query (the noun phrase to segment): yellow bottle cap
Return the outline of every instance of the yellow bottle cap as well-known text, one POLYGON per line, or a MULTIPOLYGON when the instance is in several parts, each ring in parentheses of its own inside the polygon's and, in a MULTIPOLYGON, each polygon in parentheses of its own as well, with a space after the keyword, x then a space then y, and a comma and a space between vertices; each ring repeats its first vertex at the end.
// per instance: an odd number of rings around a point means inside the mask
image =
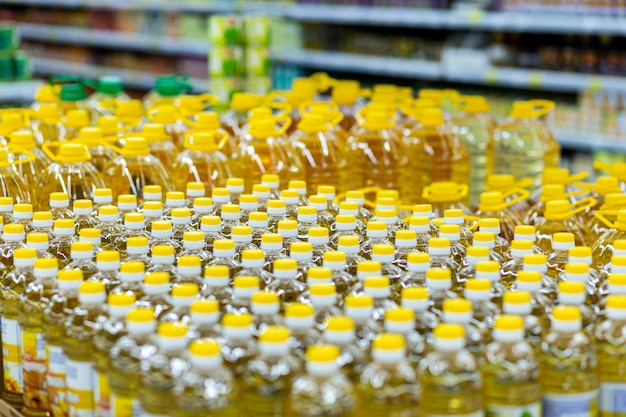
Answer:
POLYGON ((495 240, 495 236, 493 232, 478 231, 473 234, 473 240, 476 242, 492 242, 495 240))
POLYGON ((338 240, 338 246, 348 247, 352 247, 357 246, 360 244, 359 238, 355 236, 340 236, 338 240))
POLYGON ((477 273, 480 272, 489 273, 500 272, 500 266, 499 262, 495 261, 481 261, 476 264, 476 269, 477 273))
POLYGON ((86 146, 82 144, 71 142, 73 143, 62 143, 59 148, 57 155, 57 161, 61 163, 77 163, 86 162, 90 160, 91 156, 86 146))
POLYGON ((573 282, 559 282, 558 287, 559 293, 570 294, 580 294, 585 292, 585 287, 584 283, 580 282, 573 282))
POLYGON ((59 271, 57 279, 60 281, 82 281, 83 279, 83 271, 77 268, 72 268, 74 269, 67 269, 61 270, 59 271))
MULTIPOLYGON (((328 251, 324 253, 324 259, 323 257, 324 262, 345 262, 346 260, 346 256, 345 252, 339 251, 328 251)), ((309 271, 311 270, 310 268, 309 271)))
POLYGON ((472 311, 472 304, 469 300, 465 299, 458 298, 456 299, 448 299, 444 300, 443 305, 443 311, 451 313, 466 313, 472 311))
POLYGON ((393 245, 383 244, 376 244, 372 246, 372 254, 375 255, 393 255, 395 251, 395 249, 393 245))
POLYGON ((307 272, 307 278, 309 279, 316 280, 331 279, 332 277, 332 270, 328 268, 322 267, 315 267, 313 268, 309 268, 307 272))
MULTIPOLYGON (((99 216, 105 216, 116 215, 119 213, 119 209, 115 206, 103 206, 99 207, 98 212, 99 216)), ((50 212, 50 216, 51 218, 51 214, 50 212)))
POLYGON ((525 255, 523 258, 523 263, 529 265, 545 265, 547 261, 547 259, 546 255, 536 254, 528 254, 530 255, 525 255))
POLYGON ((99 262, 115 262, 115 261, 119 262, 120 260, 120 255, 118 251, 112 250, 108 250, 106 251, 98 252, 96 256, 96 260, 99 262))
POLYGON ((134 322, 143 323, 152 322, 156 321, 156 317, 155 317, 153 309, 149 308, 144 308, 143 307, 132 310, 127 314, 126 319, 129 322, 134 322))
POLYGON ((379 277, 369 277, 365 278, 364 283, 364 287, 367 288, 388 288, 390 285, 390 281, 388 277, 381 276, 379 277))
POLYGON ((240 276, 234 278, 233 283, 233 288, 242 288, 240 289, 246 288, 250 289, 251 288, 259 288, 260 284, 259 278, 255 276, 240 276))
POLYGON ((120 268, 120 272, 125 273, 139 273, 144 272, 145 266, 143 262, 139 261, 129 261, 131 262, 126 262, 122 264, 120 268))
POLYGON ((236 204, 226 204, 222 205, 222 213, 240 213, 240 206, 236 204))
MULTIPOLYGON (((33 220, 40 221, 51 221, 53 217, 51 212, 49 211, 38 211, 33 213, 33 220)), ((102 208, 106 207, 105 205, 104 207, 100 207, 102 208)))
POLYGON ((428 242, 428 246, 432 248, 448 248, 450 247, 450 243, 449 239, 443 238, 431 238, 428 242))
POLYGON ((512 240, 511 245, 512 249, 514 249, 522 251, 527 251, 532 250, 534 245, 533 241, 527 240, 512 240))
POLYGON ((554 233, 552 236, 553 242, 566 243, 572 243, 576 240, 574 234, 570 233, 562 232, 558 232, 560 233, 554 233))
POLYGON ((68 202, 69 204, 69 196, 67 193, 61 192, 52 192, 54 193, 50 193, 49 198, 50 201, 63 202, 68 202))
POLYGON ((136 302, 136 298, 135 294, 128 292, 124 293, 115 293, 109 294, 107 300, 107 304, 111 306, 131 306, 136 302))
POLYGON ((378 231, 386 230, 387 226, 385 222, 379 221, 369 221, 367 224, 367 230, 378 231))
POLYGON ((542 279, 541 274, 540 272, 536 271, 519 271, 516 280, 520 282, 529 283, 540 283, 542 279))
POLYGON ((228 239, 220 239, 214 241, 214 250, 220 250, 225 251, 234 250, 235 248, 235 241, 228 239))
POLYGON ((461 339, 465 337, 465 330, 463 326, 459 324, 449 323, 441 323, 435 327, 433 334, 434 333, 435 338, 440 339, 445 339, 449 340, 454 339, 461 339))
POLYGON ((532 298, 531 293, 524 291, 516 291, 514 292, 507 292, 503 294, 503 303, 508 304, 530 304, 532 298))
POLYGON ((285 317, 310 317, 314 315, 314 309, 311 305, 295 302, 290 304, 285 307, 285 317))
POLYGON ((186 336, 189 327, 181 322, 165 322, 159 324, 157 331, 158 337, 171 338, 182 338, 186 336))
POLYGON ((149 245, 148 240, 148 238, 144 236, 132 236, 134 237, 130 237, 127 241, 127 247, 133 247, 137 248, 146 247, 149 245))
POLYGON ((233 227, 231 232, 233 236, 248 236, 252 235, 252 228, 249 226, 242 225, 240 226, 235 226, 233 227))
POLYGON ((572 306, 567 306, 559 305, 553 308, 552 314, 554 319, 562 321, 580 321, 582 317, 580 309, 576 307, 572 306))
POLYGON ((171 213, 171 217, 174 219, 182 219, 189 218, 191 215, 191 210, 188 208, 179 208, 181 207, 172 209, 171 213))
POLYGON ((259 335, 259 341, 262 343, 285 343, 290 339, 291 334, 288 328, 284 326, 269 326, 259 335))
POLYGON ((394 333, 382 333, 377 336, 374 340, 372 344, 372 348, 379 351, 393 351, 403 349, 405 349, 406 344, 405 339, 402 335, 394 333))
POLYGON ((626 274, 610 274, 608 278, 609 285, 616 286, 626 286, 626 274))
POLYGON ((144 280, 144 284, 149 285, 160 285, 169 284, 170 280, 169 274, 166 272, 150 272, 145 275, 144 280))
POLYGON ((328 237, 329 233, 328 228, 324 227, 313 227, 308 229, 308 232, 309 238, 314 237, 328 237))
POLYGON ((324 327, 326 331, 341 332, 350 331, 354 331, 355 327, 355 323, 354 323, 353 319, 347 316, 332 316, 327 318, 325 322, 324 327))
POLYGON ((249 220, 255 222, 264 222, 268 220, 268 214, 265 212, 253 212, 249 214, 249 220))
POLYGON ((193 302, 190 306, 190 312, 196 314, 211 314, 219 312, 219 301, 212 299, 203 299, 201 300, 197 300, 193 302))
POLYGON ((450 280, 451 278, 451 271, 447 269, 439 268, 433 268, 426 271, 426 278, 432 280, 450 280))
POLYGON ((147 141, 145 137, 140 137, 136 136, 134 137, 127 137, 123 148, 123 152, 124 156, 138 157, 139 156, 145 156, 149 155, 150 149, 147 141))
POLYGON ((198 339, 193 341, 190 345, 189 350, 190 354, 195 356, 202 357, 212 357, 217 356, 221 354, 221 345, 217 341, 210 339, 198 339))
POLYGON ((278 230, 297 230, 298 226, 298 222, 294 220, 282 220, 278 222, 278 230))
POLYGON ((320 345, 313 345, 308 347, 306 353, 306 362, 315 362, 324 363, 335 362, 339 358, 341 351, 338 346, 327 344, 320 345))
POLYGON ((272 291, 260 291, 252 294, 251 300, 253 304, 279 304, 280 300, 279 299, 278 294, 272 291))
POLYGON ((33 259, 37 257, 37 253, 36 249, 32 248, 16 248, 14 252, 14 258, 17 259, 33 259))
POLYGON ((89 252, 93 251, 93 243, 88 241, 80 241, 78 242, 72 242, 71 245, 71 251, 74 252, 89 252))
POLYGON ((201 261, 199 256, 180 256, 178 260, 178 267, 198 267, 201 265, 201 261))
POLYGON ((490 253, 490 251, 488 247, 482 246, 471 246, 467 248, 467 256, 470 257, 485 258, 489 257, 490 253))
POLYGON ((618 239, 613 242, 613 245, 614 249, 619 250, 626 250, 626 240, 618 239))
MULTIPOLYGON (((19 213, 31 213, 33 212, 33 208, 32 204, 24 203, 18 203, 20 204, 15 204, 13 208, 13 211, 19 213)), ((91 207, 91 201, 89 200, 76 200, 74 204, 74 207, 76 207, 76 203, 80 201, 81 202, 88 201, 91 207)))
POLYGON ((276 259, 274 262, 273 267, 274 265, 274 270, 285 271, 290 271, 297 270, 297 261, 294 259, 276 259))
POLYGON ((428 264, 430 261, 430 255, 427 253, 421 253, 414 252, 416 253, 409 253, 407 257, 407 262, 411 264, 428 264))
POLYGON ((381 272, 382 270, 382 266, 380 262, 378 261, 362 261, 357 264, 357 272, 370 273, 381 272))
POLYGON ((82 228, 79 233, 79 237, 82 239, 98 239, 101 237, 101 233, 100 229, 92 228, 82 228))
POLYGON ((411 309, 400 307, 394 308, 386 310, 384 317, 385 321, 396 322, 413 322, 415 319, 415 312, 411 309))
POLYGON ((261 239, 262 243, 271 244, 275 244, 282 243, 282 235, 275 233, 266 233, 261 236, 261 239))
POLYGON ((310 206, 302 206, 297 209, 298 216, 312 216, 317 215, 317 211, 316 207, 310 206))
POLYGON ((615 255, 611 257, 611 262, 613 266, 626 266, 626 256, 622 255, 615 255))
POLYGON ((321 283, 317 284, 310 284, 309 287, 310 294, 313 296, 325 297, 332 296, 336 295, 336 287, 334 283, 321 283))
POLYGON ((3 233, 8 235, 13 234, 23 234, 24 232, 24 224, 13 223, 12 224, 8 224, 4 226, 3 233))
POLYGON ((223 316, 222 323, 223 327, 238 328, 250 327, 253 323, 253 318, 251 314, 247 313, 236 314, 232 313, 228 313, 223 316))
POLYGON ((565 269, 566 273, 573 274, 588 274, 590 270, 590 266, 588 264, 578 263, 568 263, 565 265, 565 269))
POLYGON ((173 286, 171 292, 172 297, 196 297, 199 293, 199 289, 197 285, 192 283, 178 283, 173 286))
POLYGON ((205 236, 203 232, 195 231, 188 231, 183 233, 183 241, 189 242, 193 242, 204 241, 205 236))
POLYGON ((220 217, 216 216, 203 216, 201 219, 201 225, 208 226, 216 226, 221 225, 221 221, 220 217))
POLYGON ((626 309, 626 295, 609 295, 607 298, 606 307, 612 309, 617 309, 622 310, 626 309))
POLYGON ((406 288, 402 288, 401 297, 403 300, 425 300, 429 299, 429 294, 427 289, 423 287, 410 287, 406 288))
POLYGON ((265 255, 263 250, 243 250, 242 253, 242 260, 251 260, 249 261, 257 260, 261 260, 265 259, 265 255))
POLYGON ((496 318, 494 324, 494 328, 498 330, 508 331, 523 330, 525 325, 522 317, 516 315, 502 314, 496 318))
POLYGON ((451 234, 455 235, 460 233, 460 226, 456 224, 443 224, 440 228, 440 234, 444 234, 448 235, 451 234))
MULTIPOLYGON (((285 209, 286 207, 286 201, 284 200, 272 199, 267 202, 267 205, 268 209, 285 209)), ((299 213, 301 209, 305 207, 299 207, 298 209, 299 213)))
POLYGON ((351 294, 346 297, 344 303, 345 307, 352 308, 364 308, 373 307, 374 303, 373 299, 370 295, 362 294, 354 295, 356 294, 351 294))
POLYGON ((173 227, 171 222, 169 221, 153 221, 151 227, 153 231, 167 231, 172 229, 173 227))
POLYGON ((58 267, 58 260, 55 258, 37 258, 34 263, 34 268, 37 269, 57 269, 58 267))
POLYGON ((106 289, 104 283, 100 281, 86 281, 81 283, 79 288, 79 292, 83 294, 98 294, 105 293, 106 289))
POLYGON ((469 279, 465 282, 465 289, 471 291, 481 292, 490 291, 492 286, 491 281, 486 279, 473 278, 469 279))

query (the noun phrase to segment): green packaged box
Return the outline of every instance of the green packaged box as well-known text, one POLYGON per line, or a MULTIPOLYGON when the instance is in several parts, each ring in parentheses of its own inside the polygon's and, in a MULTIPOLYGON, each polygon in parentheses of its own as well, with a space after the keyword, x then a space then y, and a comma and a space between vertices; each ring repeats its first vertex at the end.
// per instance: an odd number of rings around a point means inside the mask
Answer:
POLYGON ((13 75, 14 79, 19 80, 27 80, 32 78, 32 72, 31 57, 27 52, 19 51, 14 54, 12 61, 13 67, 13 75))
POLYGON ((247 16, 244 18, 245 36, 245 40, 246 46, 270 46, 271 24, 271 18, 264 16, 247 16))
POLYGON ((0 52, 0 81, 8 81, 13 79, 13 54, 6 52, 0 52))
POLYGON ((216 16, 210 16, 208 24, 209 41, 212 47, 239 46, 244 42, 243 29, 243 22, 242 18, 238 16, 222 15, 218 15, 216 16))
POLYGON ((0 51, 13 51, 17 49, 19 45, 19 38, 16 25, 13 23, 0 23, 0 51))
POLYGON ((210 77, 209 84, 210 92, 218 97, 220 103, 225 103, 229 102, 233 94, 237 92, 241 92, 246 90, 245 85, 245 81, 243 78, 235 77, 231 78, 221 77, 210 77))
POLYGON ((253 47, 246 49, 245 57, 246 59, 246 74, 249 76, 266 76, 270 74, 271 67, 270 52, 268 47, 253 47))
POLYGON ((245 68, 244 51, 242 47, 215 47, 211 49, 209 57, 209 75, 212 77, 235 77, 245 75, 245 68))

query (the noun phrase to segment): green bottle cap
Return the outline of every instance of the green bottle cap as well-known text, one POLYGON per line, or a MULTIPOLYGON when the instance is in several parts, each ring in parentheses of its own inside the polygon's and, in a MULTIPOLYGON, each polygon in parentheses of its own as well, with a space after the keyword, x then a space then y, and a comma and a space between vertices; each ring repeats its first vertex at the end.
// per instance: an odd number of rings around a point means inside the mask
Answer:
POLYGON ((166 76, 158 77, 155 84, 155 89, 158 94, 162 96, 167 97, 177 96, 189 90, 189 86, 185 82, 181 81, 179 76, 166 76))
POLYGON ((79 84, 65 84, 61 86, 60 101, 71 102, 82 100, 86 99, 86 94, 85 90, 83 86, 79 84))
POLYGON ((120 77, 107 75, 108 76, 103 76, 98 79, 96 88, 97 92, 104 94, 115 96, 121 93, 123 89, 122 81, 120 77))

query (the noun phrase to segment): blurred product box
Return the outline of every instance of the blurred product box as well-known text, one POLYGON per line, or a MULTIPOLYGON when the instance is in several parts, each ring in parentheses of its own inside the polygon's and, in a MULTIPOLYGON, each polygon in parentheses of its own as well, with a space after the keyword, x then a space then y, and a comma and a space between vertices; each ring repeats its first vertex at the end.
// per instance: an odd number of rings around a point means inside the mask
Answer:
POLYGON ((246 91, 251 93, 258 94, 267 94, 270 90, 272 86, 272 78, 268 76, 248 76, 246 79, 246 91))
POLYGON ((237 77, 233 78, 217 77, 210 77, 209 82, 209 88, 212 93, 218 97, 220 102, 228 102, 234 93, 239 92, 245 91, 245 79, 237 77))
POLYGON ((271 65, 270 49, 266 47, 247 47, 245 51, 245 64, 246 74, 249 76, 266 76, 270 75, 271 65))
POLYGON ((244 40, 243 31, 244 33, 243 20, 240 16, 219 15, 209 17, 209 26, 208 31, 210 44, 215 47, 234 46, 240 46, 244 40))
POLYGON ((209 75, 212 77, 236 77, 245 75, 245 68, 244 49, 239 46, 233 46, 231 47, 212 47, 211 50, 209 60, 209 75))
POLYGON ((245 44, 249 47, 266 47, 270 45, 271 33, 271 18, 264 16, 247 16, 244 18, 245 36, 245 44))

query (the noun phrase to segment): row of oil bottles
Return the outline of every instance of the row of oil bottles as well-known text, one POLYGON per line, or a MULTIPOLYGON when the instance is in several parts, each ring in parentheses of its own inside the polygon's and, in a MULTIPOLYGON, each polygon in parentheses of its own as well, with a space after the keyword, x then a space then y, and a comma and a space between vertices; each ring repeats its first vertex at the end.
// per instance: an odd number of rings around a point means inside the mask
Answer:
POLYGON ((72 200, 66 193, 51 193, 45 211, 33 212, 32 205, 0 199, 4 227, 0 249, 5 267, 1 290, 3 342, 4 398, 33 416, 154 415, 349 415, 353 412, 406 415, 556 415, 619 415, 626 382, 623 331, 626 318, 626 246, 623 234, 626 211, 606 212, 602 207, 621 196, 618 179, 604 176, 585 190, 594 193, 572 211, 564 186, 546 183, 534 204, 528 202, 528 191, 482 193, 477 216, 467 216, 453 205, 439 214, 429 203, 398 209, 397 192, 381 189, 371 212, 363 191, 352 191, 337 205, 334 187, 320 186, 317 195, 306 196, 306 183, 292 183, 292 193, 281 192, 276 177, 265 177, 264 198, 246 195, 241 180, 212 190, 212 198, 202 197, 203 184, 189 183, 184 193, 163 193, 153 186, 139 205, 135 195, 120 196, 115 207, 111 189, 94 190, 94 200, 72 200), (605 229, 594 245, 607 260, 593 261, 589 227, 581 225, 594 219, 605 229), (537 226, 522 225, 519 217, 533 219, 537 226), (560 190, 556 199, 548 199, 552 188, 560 190))
POLYGON ((67 191, 72 199, 91 198, 93 189, 110 186, 115 196, 130 193, 142 198, 143 185, 160 185, 165 190, 181 190, 190 181, 206 183, 207 190, 225 186, 226 179, 232 176, 244 178, 247 188, 263 173, 278 174, 283 189, 289 180, 306 180, 311 193, 321 184, 333 185, 341 192, 371 186, 398 189, 405 204, 424 202, 423 189, 434 181, 452 181, 470 187, 464 203, 477 204, 488 174, 511 174, 516 180, 527 179, 532 190, 539 186, 544 169, 559 167, 560 147, 540 117, 555 107, 553 102, 538 100, 514 103, 509 120, 499 126, 489 114, 489 105, 483 97, 460 96, 455 90, 420 90, 415 100, 411 90, 390 85, 377 85, 371 90, 363 90, 357 82, 332 80, 321 73, 308 78, 295 79, 292 90, 272 92, 266 96, 238 93, 233 96, 229 109, 220 116, 214 110, 220 106, 212 95, 186 95, 185 83, 174 77, 162 77, 144 100, 130 100, 109 76, 97 82, 96 93, 88 97, 79 82, 43 86, 30 110, 10 109, 0 113, 0 138, 7 149, 0 151, 1 178, 16 170, 23 181, 5 179, 6 187, 19 202, 32 202, 38 210, 47 203, 44 199, 53 191, 67 191))

